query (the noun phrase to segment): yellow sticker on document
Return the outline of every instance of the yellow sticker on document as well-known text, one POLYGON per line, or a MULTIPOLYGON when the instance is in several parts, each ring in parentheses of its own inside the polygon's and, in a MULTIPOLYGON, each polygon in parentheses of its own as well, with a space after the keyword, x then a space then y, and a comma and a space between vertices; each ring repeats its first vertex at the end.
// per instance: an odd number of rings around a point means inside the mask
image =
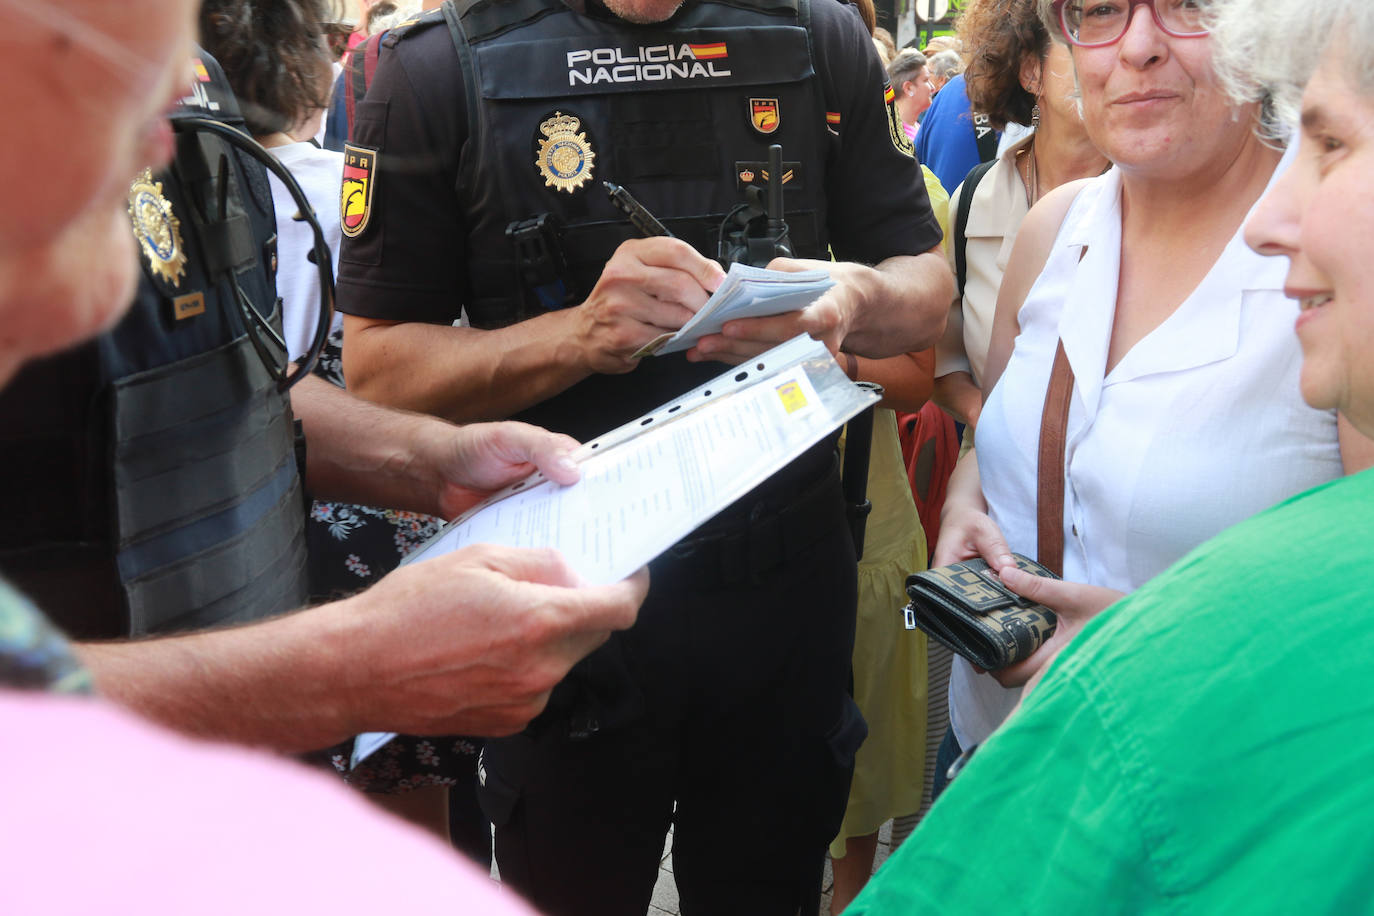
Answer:
POLYGON ((805 392, 798 381, 789 381, 775 388, 786 411, 790 414, 807 407, 808 403, 805 392))

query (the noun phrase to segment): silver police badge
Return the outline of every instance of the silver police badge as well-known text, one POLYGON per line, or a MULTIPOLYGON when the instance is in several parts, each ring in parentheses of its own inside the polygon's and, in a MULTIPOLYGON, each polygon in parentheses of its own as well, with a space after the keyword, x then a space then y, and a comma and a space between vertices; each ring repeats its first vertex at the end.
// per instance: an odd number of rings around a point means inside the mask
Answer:
POLYGON ((153 271, 174 286, 179 286, 180 280, 185 274, 186 255, 178 218, 174 215, 171 203, 162 193, 162 184, 154 181, 149 168, 133 181, 128 194, 128 212, 134 234, 153 271))
POLYGON ((580 133, 581 121, 576 116, 562 114, 561 110, 539 124, 539 132, 546 138, 539 141, 535 163, 547 186, 571 194, 591 181, 596 154, 592 149, 584 131, 580 133))

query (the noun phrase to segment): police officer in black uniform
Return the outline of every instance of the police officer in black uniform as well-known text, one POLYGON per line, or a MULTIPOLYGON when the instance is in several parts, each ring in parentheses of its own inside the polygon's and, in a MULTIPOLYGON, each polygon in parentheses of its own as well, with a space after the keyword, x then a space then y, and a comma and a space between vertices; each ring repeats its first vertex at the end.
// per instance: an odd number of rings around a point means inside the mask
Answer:
MULTIPOLYGON (((829 0, 622 0, 573 8, 554 0, 448 4, 390 35, 345 153, 339 303, 345 317, 345 367, 355 393, 457 419, 514 415, 585 439, 618 425, 799 331, 873 357, 930 346, 939 333, 951 286, 924 187, 866 32, 853 9, 829 0), (737 323, 683 355, 634 359, 641 344, 682 324, 721 280, 716 237, 746 185, 782 180, 792 249, 799 258, 774 267, 810 266, 833 250, 836 289, 801 313, 737 323), (676 237, 643 239, 607 198, 602 180, 626 186, 676 237), (766 174, 769 143, 783 145, 783 175, 766 174), (452 327, 462 308, 471 327, 452 327)), ((674 866, 684 913, 795 913, 818 897, 824 850, 839 824, 862 722, 845 693, 854 618, 854 560, 829 443, 818 446, 655 562, 650 595, 638 622, 573 670, 538 721, 517 737, 489 743, 483 759, 483 805, 495 824, 501 876, 550 913, 642 914, 649 904, 666 829, 674 824, 674 866)))
MULTIPOLYGON (((573 587, 568 571, 550 576, 547 554, 485 550, 417 565, 352 598, 293 614, 305 597, 304 484, 364 501, 451 516, 538 465, 567 482, 556 461, 576 444, 517 424, 464 428, 363 403, 321 380, 305 377, 288 400, 275 285, 275 215, 264 167, 218 134, 183 129, 193 120, 242 125, 229 85, 214 59, 199 51, 190 90, 174 114, 176 157, 168 168, 137 175, 123 204, 144 271, 136 300, 123 320, 96 341, 26 366, 0 398, 0 479, 5 483, 5 524, 0 527, 0 568, 74 637, 102 640, 77 647, 100 692, 166 724, 192 732, 290 751, 315 750, 369 730, 419 731, 425 734, 508 732, 532 718, 560 673, 603 640, 610 627, 630 625, 640 596, 635 586, 608 591, 573 587), (556 616, 558 627, 491 626, 490 604, 556 616), (314 444, 305 462, 292 424, 294 403, 314 444), (521 669, 529 673, 493 679, 489 668, 521 669)), ((90 280, 82 280, 83 296, 98 298, 90 280)))
MULTIPOLYGON (((71 636, 101 639, 190 630, 266 617, 299 607, 306 599, 305 504, 293 411, 281 380, 286 354, 271 343, 281 321, 275 290, 275 216, 266 171, 260 163, 216 136, 182 132, 174 165, 156 175, 147 169, 129 187, 127 210, 144 270, 135 300, 124 319, 108 333, 73 350, 28 365, 0 399, 5 441, 0 476, 16 485, 7 496, 7 524, 0 528, 0 564, 71 636)), ((200 51, 189 94, 171 115, 175 122, 208 119, 241 128, 244 119, 215 59, 200 51)))

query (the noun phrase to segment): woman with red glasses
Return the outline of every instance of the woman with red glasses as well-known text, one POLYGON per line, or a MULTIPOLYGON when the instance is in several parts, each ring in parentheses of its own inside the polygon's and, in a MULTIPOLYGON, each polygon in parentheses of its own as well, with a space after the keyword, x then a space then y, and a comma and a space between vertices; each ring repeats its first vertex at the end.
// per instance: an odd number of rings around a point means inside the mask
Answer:
MULTIPOLYGON (((1367 686, 1374 635, 1366 620, 1371 602, 1366 563, 1374 532, 1374 471, 1366 471, 1303 492, 1211 539, 1125 599, 1098 614, 1108 592, 1007 571, 1004 584, 1060 610, 1060 629, 1085 625, 1006 724, 978 751, 912 837, 897 851, 845 914, 969 913, 992 909, 1023 913, 1340 913, 1368 911, 1374 894, 1374 839, 1367 814, 1374 806, 1374 706, 1367 686)), ((1158 2, 1152 12, 1133 2, 1122 39, 1110 3, 1060 16, 1068 38, 1096 45, 1075 48, 1088 118, 1153 149, 1174 181, 1186 179, 1184 145, 1216 146, 1218 137, 1188 136, 1188 118, 1151 119, 1105 111, 1119 97, 1171 92, 1214 87, 1211 67, 1156 72, 1113 72, 1092 55, 1128 45, 1147 26, 1198 51, 1212 44, 1241 99, 1270 94, 1264 106, 1284 129, 1301 124, 1291 162, 1256 204, 1246 199, 1245 239, 1267 258, 1249 262, 1266 271, 1244 277, 1245 295, 1260 294, 1274 269, 1291 299, 1282 315, 1258 314, 1238 328, 1242 346, 1261 321, 1277 323, 1302 356, 1300 376, 1276 366, 1268 379, 1269 402, 1281 405, 1298 392, 1313 408, 1336 409, 1360 432, 1374 436, 1374 264, 1367 249, 1374 224, 1374 7, 1365 0, 1218 0, 1213 38, 1191 39, 1158 2)), ((1120 290, 1136 289, 1129 230, 1139 186, 1123 158, 1120 290)), ((1194 182, 1200 209, 1228 203, 1194 182)), ((1224 156, 1210 174, 1218 186, 1235 179, 1224 156)), ((1256 425, 1271 423, 1266 406, 1241 417, 1256 425)), ((1211 124, 1216 135, 1233 132, 1230 115, 1211 124)), ((1256 127, 1250 105, 1239 110, 1243 129, 1256 127)), ((1229 156, 1250 156, 1243 135, 1229 156)), ((1168 196, 1168 183, 1145 184, 1168 196)))
MULTIPOLYGON (((1247 249, 1240 231, 1245 216, 1281 168, 1284 152, 1255 135, 1262 103, 1236 104, 1217 80, 1202 6, 1191 0, 1041 0, 1040 15, 1056 38, 1069 46, 1086 134, 1115 165, 1105 175, 1060 186, 1043 197, 1023 222, 999 291, 975 450, 960 463, 950 484, 934 567, 980 556, 996 571, 1008 567, 1012 551, 1037 559, 1083 589, 1130 593, 1214 534, 1297 492, 1368 464, 1369 442, 1340 422, 1336 412, 1304 405, 1296 384, 1301 355, 1290 331, 1298 306, 1284 297, 1282 266, 1247 249)), ((1013 710, 1023 681, 1071 634, 1066 624, 1036 657, 990 675, 957 658, 950 687, 953 740, 945 758, 983 743, 1013 710)))

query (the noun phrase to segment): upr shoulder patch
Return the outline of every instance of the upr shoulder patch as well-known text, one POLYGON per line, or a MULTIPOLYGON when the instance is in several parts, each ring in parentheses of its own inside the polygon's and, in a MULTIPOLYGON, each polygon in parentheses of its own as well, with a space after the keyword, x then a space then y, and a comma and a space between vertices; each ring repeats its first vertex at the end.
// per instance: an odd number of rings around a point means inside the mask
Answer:
POLYGON ((340 207, 341 230, 344 236, 351 238, 359 236, 366 228, 370 218, 372 200, 377 177, 376 168, 378 154, 375 150, 346 143, 344 149, 344 164, 341 188, 340 207))
POLYGON ((781 116, 778 98, 749 98, 749 104, 750 122, 755 131, 761 134, 766 135, 776 132, 780 126, 781 116))

